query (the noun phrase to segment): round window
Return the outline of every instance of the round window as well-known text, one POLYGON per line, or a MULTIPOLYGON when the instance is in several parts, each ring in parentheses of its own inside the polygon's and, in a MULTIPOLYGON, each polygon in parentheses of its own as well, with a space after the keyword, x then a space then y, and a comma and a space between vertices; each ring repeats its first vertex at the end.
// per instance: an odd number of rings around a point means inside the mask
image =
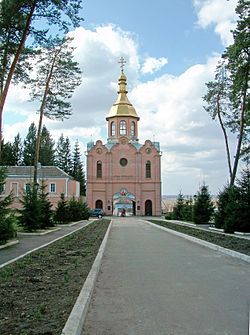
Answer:
POLYGON ((124 167, 125 166, 127 165, 128 161, 126 158, 121 158, 120 161, 120 165, 124 167))

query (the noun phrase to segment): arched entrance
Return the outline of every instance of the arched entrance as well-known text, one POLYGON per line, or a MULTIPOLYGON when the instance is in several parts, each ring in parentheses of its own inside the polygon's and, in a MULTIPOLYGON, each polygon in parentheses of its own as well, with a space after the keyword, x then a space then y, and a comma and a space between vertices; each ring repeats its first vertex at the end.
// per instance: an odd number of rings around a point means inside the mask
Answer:
POLYGON ((145 205, 145 216, 152 216, 152 201, 150 200, 146 200, 145 205))
POLYGON ((113 195, 113 215, 116 216, 121 216, 121 214, 125 209, 126 215, 127 216, 137 215, 136 214, 136 209, 135 196, 131 193, 126 190, 128 189, 122 188, 121 190, 113 195))
POLYGON ((103 204, 102 200, 97 200, 95 204, 95 208, 103 209, 103 204))

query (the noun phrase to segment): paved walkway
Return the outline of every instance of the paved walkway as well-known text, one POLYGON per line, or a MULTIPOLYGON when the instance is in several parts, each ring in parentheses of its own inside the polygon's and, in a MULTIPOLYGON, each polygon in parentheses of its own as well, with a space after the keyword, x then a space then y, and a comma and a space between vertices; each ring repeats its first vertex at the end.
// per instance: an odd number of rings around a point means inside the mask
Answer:
POLYGON ((250 269, 249 264, 190 242, 186 240, 155 228, 139 219, 131 217, 132 218, 116 218, 113 223, 93 297, 83 332, 84 335, 196 335, 248 335, 248 324, 250 293, 250 269))
POLYGON ((18 235, 17 239, 19 240, 19 243, 8 248, 0 249, 0 266, 5 263, 30 251, 54 240, 62 236, 64 236, 71 232, 75 231, 85 226, 89 221, 83 220, 75 225, 71 226, 63 226, 60 230, 41 236, 34 236, 18 235))

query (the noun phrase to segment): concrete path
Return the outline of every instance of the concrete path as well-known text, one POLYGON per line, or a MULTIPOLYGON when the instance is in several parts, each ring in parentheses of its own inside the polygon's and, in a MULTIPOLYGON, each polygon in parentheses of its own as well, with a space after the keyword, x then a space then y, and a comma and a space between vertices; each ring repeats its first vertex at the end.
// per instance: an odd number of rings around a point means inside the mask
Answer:
POLYGON ((46 235, 38 236, 34 236, 18 235, 17 239, 19 240, 19 244, 14 245, 10 247, 0 250, 0 266, 5 263, 30 251, 52 241, 53 241, 62 236, 64 236, 71 232, 75 231, 85 226, 90 221, 83 220, 73 226, 63 226, 60 230, 50 233, 46 235))
POLYGON ((249 264, 206 248, 150 226, 141 220, 132 218, 115 218, 111 230, 96 287, 83 331, 83 335, 207 335, 248 335, 250 288, 250 269, 249 264))

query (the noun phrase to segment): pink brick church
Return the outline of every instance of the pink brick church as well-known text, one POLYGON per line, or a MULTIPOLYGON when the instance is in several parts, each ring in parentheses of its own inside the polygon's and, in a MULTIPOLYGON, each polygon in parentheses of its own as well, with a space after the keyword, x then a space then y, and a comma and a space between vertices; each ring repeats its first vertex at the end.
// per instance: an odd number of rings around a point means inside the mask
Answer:
POLYGON ((87 148, 87 202, 90 208, 102 208, 107 215, 119 215, 125 209, 127 215, 150 215, 157 216, 161 215, 161 155, 159 142, 153 142, 146 140, 144 144, 141 144, 138 139, 139 118, 135 109, 128 99, 127 95, 126 84, 127 79, 123 71, 123 66, 124 62, 122 58, 122 69, 119 81, 119 88, 117 101, 112 106, 106 118, 108 122, 108 139, 106 145, 100 140, 88 143, 87 148))

